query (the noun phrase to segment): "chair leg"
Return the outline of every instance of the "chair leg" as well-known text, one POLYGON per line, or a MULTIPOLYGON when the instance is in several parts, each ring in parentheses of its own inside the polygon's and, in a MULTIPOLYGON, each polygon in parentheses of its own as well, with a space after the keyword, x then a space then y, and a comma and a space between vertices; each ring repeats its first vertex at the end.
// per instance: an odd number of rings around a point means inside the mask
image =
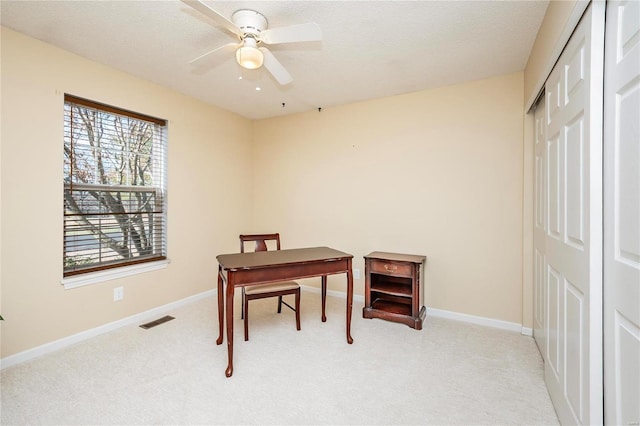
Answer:
POLYGON ((279 296, 278 297, 278 308, 277 313, 281 313, 282 306, 283 300, 281 295, 279 296))
POLYGON ((242 295, 241 312, 241 319, 245 318, 244 317, 244 312, 245 308, 244 307, 245 303, 244 303, 246 298, 245 291, 245 287, 242 287, 242 295))
POLYGON ((244 314, 244 340, 248 342, 248 301, 247 296, 243 297, 243 305, 242 303, 244 314))
POLYGON ((296 326, 298 331, 301 329, 300 324, 300 291, 298 288, 298 290, 295 294, 295 302, 296 310, 295 308, 296 322, 296 326))

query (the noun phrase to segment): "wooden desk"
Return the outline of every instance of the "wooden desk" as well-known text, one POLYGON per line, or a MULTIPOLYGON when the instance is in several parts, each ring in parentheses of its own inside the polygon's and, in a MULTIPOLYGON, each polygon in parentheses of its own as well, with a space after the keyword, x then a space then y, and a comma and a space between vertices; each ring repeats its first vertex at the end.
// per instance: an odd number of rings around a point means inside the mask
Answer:
POLYGON ((320 276, 322 285, 322 322, 326 321, 325 309, 326 299, 327 275, 347 273, 346 330, 347 343, 351 344, 353 340, 350 334, 353 294, 352 255, 326 247, 293 249, 255 252, 249 253, 221 254, 216 257, 219 263, 217 288, 218 302, 219 336, 216 343, 222 345, 225 304, 226 306, 226 325, 228 356, 228 365, 225 373, 228 378, 233 374, 233 322, 234 295, 235 287, 245 286, 320 276), (225 281, 227 285, 226 296, 226 304, 223 299, 224 285, 225 281))

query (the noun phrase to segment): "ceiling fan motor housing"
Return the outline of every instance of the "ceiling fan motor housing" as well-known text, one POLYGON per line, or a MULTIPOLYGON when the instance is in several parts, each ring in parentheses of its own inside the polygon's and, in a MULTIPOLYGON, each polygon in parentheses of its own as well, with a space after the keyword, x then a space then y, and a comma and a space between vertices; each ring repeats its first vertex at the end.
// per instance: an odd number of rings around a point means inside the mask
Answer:
POLYGON ((232 18, 233 23, 239 28, 240 28, 245 35, 251 35, 255 38, 259 37, 260 33, 266 29, 268 25, 267 20, 263 15, 255 11, 247 9, 242 9, 233 13, 232 18))

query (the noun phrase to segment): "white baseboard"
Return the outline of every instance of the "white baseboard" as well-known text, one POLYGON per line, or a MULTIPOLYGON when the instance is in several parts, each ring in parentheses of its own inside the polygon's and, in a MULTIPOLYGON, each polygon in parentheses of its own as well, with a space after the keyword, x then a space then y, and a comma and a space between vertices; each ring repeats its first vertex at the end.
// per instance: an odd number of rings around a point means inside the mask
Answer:
MULTIPOLYGON (((494 319, 476 316, 433 308, 427 307, 427 315, 460 321, 495 328, 518 332, 524 335, 532 336, 532 329, 523 327, 521 324, 494 319)), ((344 292, 327 290, 328 295, 341 298, 346 299, 346 293, 344 292)), ((301 290, 316 293, 320 293, 322 289, 315 287, 301 286, 301 290)), ((354 295, 354 301, 358 301, 364 304, 364 296, 358 295, 354 295)))
MULTIPOLYGON (((344 299, 346 299, 346 293, 344 292, 331 290, 327 290, 327 295, 344 299)), ((301 290, 304 291, 320 294, 322 289, 318 287, 313 287, 301 285, 301 290)), ((364 296, 360 295, 354 295, 353 300, 364 304, 364 296)))
POLYGON ((521 332, 521 334, 526 336, 533 337, 533 330, 532 328, 524 327, 523 325, 521 332))
POLYGON ((91 329, 24 351, 4 358, 0 359, 0 370, 16 365, 53 352, 91 338, 114 330, 127 325, 143 323, 147 320, 155 318, 155 317, 168 314, 172 310, 204 298, 216 295, 216 289, 207 291, 137 314, 91 329))
MULTIPOLYGON (((212 289, 144 312, 60 339, 10 356, 0 359, 0 370, 22 363, 91 338, 117 329, 126 325, 142 323, 157 316, 166 315, 172 310, 207 297, 214 297, 218 290, 212 289)), ((524 335, 533 336, 532 329, 524 327, 521 324, 471 315, 427 307, 427 315, 455 320, 485 326, 518 332, 524 335)), ((346 292, 328 290, 326 295, 346 299, 346 292)), ((311 287, 302 285, 301 290, 321 294, 321 289, 317 287, 311 287)), ((364 296, 354 294, 354 301, 364 304, 364 296)))
POLYGON ((500 320, 466 314, 427 307, 427 316, 431 315, 431 316, 455 320, 495 328, 518 332, 522 332, 523 329, 521 324, 500 320))

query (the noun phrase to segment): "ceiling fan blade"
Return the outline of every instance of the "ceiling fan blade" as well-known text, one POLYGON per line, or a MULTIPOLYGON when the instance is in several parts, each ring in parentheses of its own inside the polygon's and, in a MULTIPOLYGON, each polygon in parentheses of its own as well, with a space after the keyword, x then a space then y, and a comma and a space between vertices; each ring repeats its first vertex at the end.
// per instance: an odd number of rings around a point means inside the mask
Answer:
POLYGON ((189 64, 193 64, 211 56, 217 53, 225 53, 236 50, 242 44, 238 43, 229 43, 224 45, 203 54, 190 61, 189 64))
POLYGON ((238 36, 242 36, 242 31, 237 27, 232 22, 222 15, 201 1, 199 0, 180 0, 184 3, 206 16, 219 25, 225 28, 238 36))
POLYGON ((267 29, 260 34, 261 41, 267 44, 273 44, 299 42, 318 41, 322 40, 322 32, 320 27, 315 23, 308 23, 304 24, 298 24, 289 26, 267 29))
POLYGON ((264 47, 259 47, 260 50, 263 54, 264 58, 263 65, 273 76, 281 85, 285 85, 291 83, 293 80, 292 76, 290 75, 282 65, 268 49, 264 47))

